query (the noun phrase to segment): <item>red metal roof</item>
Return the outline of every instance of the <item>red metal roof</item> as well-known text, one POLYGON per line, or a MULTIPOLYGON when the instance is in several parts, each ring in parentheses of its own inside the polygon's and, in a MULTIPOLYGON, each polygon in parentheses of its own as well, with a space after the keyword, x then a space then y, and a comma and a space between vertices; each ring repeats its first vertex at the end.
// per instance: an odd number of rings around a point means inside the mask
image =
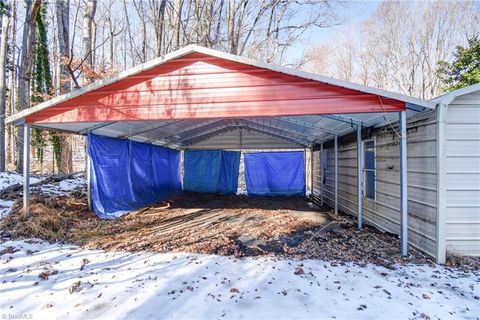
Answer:
POLYGON ((405 102, 394 99, 284 73, 198 52, 193 52, 168 61, 145 71, 127 77, 32 113, 25 117, 25 123, 36 124, 79 122, 186 119, 225 118, 330 114, 369 113, 374 112, 392 112, 405 110, 405 102))

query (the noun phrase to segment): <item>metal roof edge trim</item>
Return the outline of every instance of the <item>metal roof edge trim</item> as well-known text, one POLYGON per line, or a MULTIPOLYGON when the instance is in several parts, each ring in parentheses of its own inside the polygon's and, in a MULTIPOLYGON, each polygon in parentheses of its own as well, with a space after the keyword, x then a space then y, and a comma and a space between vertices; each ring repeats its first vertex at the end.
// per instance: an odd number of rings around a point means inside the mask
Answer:
POLYGON ((480 91, 480 83, 477 83, 460 89, 454 90, 430 100, 432 102, 436 105, 438 104, 449 105, 454 100, 459 97, 465 95, 478 91, 480 91))

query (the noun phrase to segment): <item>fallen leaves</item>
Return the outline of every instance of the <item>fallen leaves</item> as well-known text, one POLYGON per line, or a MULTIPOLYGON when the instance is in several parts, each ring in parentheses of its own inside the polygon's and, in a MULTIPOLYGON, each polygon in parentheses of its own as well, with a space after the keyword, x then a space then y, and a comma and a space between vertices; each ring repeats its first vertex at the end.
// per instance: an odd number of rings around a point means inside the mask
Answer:
POLYGON ((12 254, 18 251, 20 249, 15 248, 12 246, 8 246, 4 248, 5 249, 0 250, 0 256, 6 254, 12 254))
POLYGON ((89 259, 85 258, 83 258, 81 264, 80 271, 83 271, 84 267, 90 262, 89 259))
MULTIPOLYGON (((78 203, 86 203, 86 191, 80 188, 68 196, 45 196, 40 189, 32 193, 32 213, 26 221, 21 218, 21 204, 18 200, 10 215, 4 219, 0 228, 5 236, 18 238, 34 236, 48 240, 73 242, 92 249, 162 252, 188 252, 224 255, 232 255, 238 257, 268 255, 285 256, 297 259, 315 259, 342 262, 373 263, 393 270, 396 263, 431 264, 432 260, 411 247, 407 258, 399 255, 399 240, 397 236, 382 232, 366 225, 362 231, 357 230, 354 218, 345 215, 333 216, 333 221, 327 224, 314 220, 311 216, 327 215, 320 212, 316 213, 304 198, 251 198, 244 196, 228 196, 188 194, 168 202, 142 209, 113 220, 100 220, 78 203)), ((475 268, 480 268, 480 259, 472 260, 448 260, 452 267, 466 261, 475 268)), ((0 250, 0 256, 14 252, 13 247, 0 250)), ((90 261, 82 260, 80 270, 84 270, 90 261)), ((13 257, 8 257, 1 262, 8 263, 13 257)), ((303 274, 300 269, 295 271, 296 276, 303 274)))
POLYGON ((299 266, 297 266, 294 272, 295 275, 301 275, 305 273, 303 269, 304 268, 302 268, 299 266))
POLYGON ((75 292, 79 292, 81 289, 81 281, 76 281, 78 282, 74 282, 69 288, 69 293, 72 294, 75 292))
POLYGON ((45 281, 49 279, 49 275, 50 275, 48 271, 44 271, 42 272, 37 276, 40 278, 40 279, 45 281))

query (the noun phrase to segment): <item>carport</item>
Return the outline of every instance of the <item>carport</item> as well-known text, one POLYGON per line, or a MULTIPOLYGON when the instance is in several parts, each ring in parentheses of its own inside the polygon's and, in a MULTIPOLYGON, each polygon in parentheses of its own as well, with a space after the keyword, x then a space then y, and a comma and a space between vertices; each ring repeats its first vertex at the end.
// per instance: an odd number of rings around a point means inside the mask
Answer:
POLYGON ((8 118, 7 122, 24 127, 24 210, 27 215, 29 206, 29 180, 30 128, 41 128, 82 135, 90 134, 145 143, 177 150, 312 149, 323 142, 333 140, 335 145, 335 211, 337 211, 338 193, 337 187, 338 147, 338 138, 356 131, 357 143, 357 186, 358 228, 362 229, 362 190, 363 178, 362 155, 362 129, 381 126, 399 120, 400 176, 401 254, 407 255, 407 175, 406 122, 407 114, 417 113, 432 107, 428 102, 386 91, 264 63, 198 46, 188 46, 175 52, 122 72, 111 78, 104 80, 22 111, 8 118))

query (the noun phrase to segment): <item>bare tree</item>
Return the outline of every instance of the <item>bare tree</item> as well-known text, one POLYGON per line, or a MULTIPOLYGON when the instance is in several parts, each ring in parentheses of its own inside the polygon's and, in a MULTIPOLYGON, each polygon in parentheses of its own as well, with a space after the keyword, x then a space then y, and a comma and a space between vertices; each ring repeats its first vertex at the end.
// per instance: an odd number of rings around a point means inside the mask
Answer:
MULTIPOLYGON (((69 57, 70 51, 69 28, 70 24, 69 21, 70 5, 69 0, 55 0, 55 6, 57 27, 58 49, 59 56, 65 61, 69 57)), ((64 135, 61 141, 61 155, 59 169, 61 173, 69 173, 73 172, 72 143, 69 135, 64 135)), ((64 94, 69 92, 71 86, 70 73, 66 64, 60 64, 59 81, 58 86, 59 90, 59 94, 64 94)))
POLYGON ((6 77, 7 55, 8 36, 9 22, 9 17, 5 12, 2 17, 1 24, 0 52, 0 172, 5 171, 5 125, 6 103, 6 77))
MULTIPOLYGON (((8 63, 8 101, 7 99, 8 106, 6 111, 9 116, 15 112, 16 91, 15 82, 16 75, 15 70, 15 60, 16 56, 15 52, 16 34, 16 1, 11 1, 11 24, 9 40, 10 40, 9 51, 8 49, 10 55, 8 63)), ((15 133, 11 124, 7 128, 7 138, 6 163, 15 163, 15 149, 16 145, 15 140, 15 133)))
MULTIPOLYGON (((69 11, 70 4, 70 0, 56 0, 55 3, 56 12, 57 30, 58 46, 58 50, 60 57, 64 60, 68 59, 70 55, 70 50, 69 29, 70 25, 69 18, 70 9, 69 11)), ((58 85, 60 94, 63 94, 69 92, 71 87, 70 80, 70 74, 68 68, 68 66, 64 64, 60 64, 60 70, 58 79, 59 81, 58 85)))
MULTIPOLYGON (((101 2, 96 0, 54 0, 46 4, 46 17, 52 22, 45 25, 48 36, 48 52, 52 59, 54 85, 56 94, 61 94, 107 76, 114 70, 118 71, 167 53, 190 43, 195 43, 212 48, 284 64, 287 50, 296 45, 305 31, 311 28, 324 27, 336 23, 337 19, 333 13, 336 4, 335 0, 318 1, 250 0, 127 0, 122 1, 106 0, 101 2)), ((34 49, 27 49, 28 40, 21 44, 16 44, 15 48, 21 52, 19 61, 7 60, 13 66, 8 68, 8 81, 19 81, 10 86, 7 94, 17 93, 19 109, 27 108, 31 87, 27 84, 32 67, 27 58, 34 49)), ((12 28, 12 39, 18 30, 23 30, 25 38, 35 40, 35 32, 25 33, 35 25, 35 19, 31 20, 31 7, 38 8, 41 0, 27 0, 27 28, 12 28)), ((18 163, 21 169, 22 142, 23 132, 20 127, 17 139, 19 156, 18 163)), ((62 145, 62 157, 71 154, 67 145, 62 145)), ((69 172, 71 167, 69 160, 65 160, 66 164, 60 171, 69 172)), ((16 101, 10 96, 8 109, 13 111, 16 101)), ((23 8, 20 8, 20 16, 24 14, 23 8)), ((68 138, 61 141, 68 144, 68 138)), ((54 150, 58 150, 57 141, 54 150)), ((10 57, 14 54, 9 52, 10 57)))
MULTIPOLYGON (((36 40, 36 19, 41 6, 41 0, 26 0, 26 11, 25 22, 23 28, 23 36, 21 50, 17 91, 18 91, 18 102, 19 110, 23 110, 30 107, 30 84, 34 51, 36 40)), ((23 126, 18 127, 17 140, 17 171, 23 171, 23 132, 24 134, 23 126)))
POLYGON ((162 52, 164 31, 165 23, 165 11, 167 3, 167 0, 150 0, 149 5, 149 10, 151 13, 150 18, 153 26, 153 30, 155 34, 155 39, 156 43, 155 50, 155 56, 157 57, 161 56, 162 52))
POLYGON ((133 4, 136 11, 137 15, 140 20, 141 28, 141 34, 142 34, 140 61, 141 62, 143 63, 147 61, 147 29, 146 12, 143 1, 139 0, 133 0, 133 4))
MULTIPOLYGON (((352 26, 343 36, 337 35, 337 39, 329 45, 329 49, 333 56, 332 61, 334 71, 331 75, 344 79, 399 92, 425 99, 429 99, 439 94, 440 82, 437 73, 439 61, 448 61, 456 45, 464 43, 474 27, 475 21, 479 16, 479 11, 472 2, 461 2, 438 1, 429 3, 421 2, 385 2, 380 4, 378 8, 368 20, 352 26)), ((313 70, 319 72, 323 70, 313 70)))
POLYGON ((180 44, 180 36, 182 16, 182 11, 184 0, 173 0, 172 11, 172 18, 173 40, 173 48, 171 49, 175 50, 179 48, 180 44))
MULTIPOLYGON (((82 43, 84 60, 87 68, 94 68, 94 41, 95 37, 94 32, 94 18, 97 6, 97 0, 88 0, 85 8, 83 20, 83 32, 82 43)), ((88 83, 94 80, 88 73, 90 72, 84 72, 84 82, 88 83)))

